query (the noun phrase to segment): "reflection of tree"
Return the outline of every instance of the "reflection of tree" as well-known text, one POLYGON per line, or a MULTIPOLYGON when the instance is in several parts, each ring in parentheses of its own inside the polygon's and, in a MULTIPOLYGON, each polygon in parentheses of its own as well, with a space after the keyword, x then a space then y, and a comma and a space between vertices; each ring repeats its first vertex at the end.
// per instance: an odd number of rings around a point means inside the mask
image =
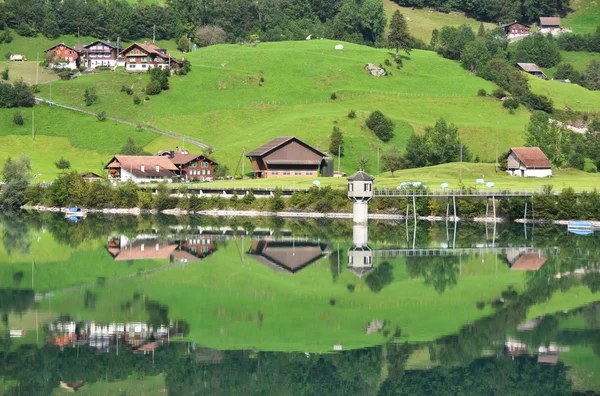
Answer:
POLYGON ((371 291, 377 293, 381 291, 385 286, 389 284, 393 281, 393 277, 392 266, 388 262, 384 262, 377 266, 375 270, 369 273, 365 279, 365 282, 371 291))
POLYGON ((29 252, 31 241, 27 224, 24 220, 24 218, 21 213, 9 211, 0 212, 0 221, 3 225, 3 245, 4 249, 9 255, 14 252, 25 254, 29 252))
POLYGON ((149 316, 148 322, 151 326, 158 327, 162 325, 169 325, 168 310, 169 312, 168 306, 162 305, 156 301, 146 300, 145 305, 146 312, 149 316))
POLYGON ((414 277, 423 276, 426 285, 433 285, 434 289, 440 294, 444 292, 447 287, 453 287, 457 282, 459 271, 459 257, 453 256, 429 256, 425 257, 407 257, 406 260, 408 270, 410 277, 414 277))
POLYGON ((33 303, 34 301, 34 293, 32 290, 14 289, 0 289, 0 313, 8 313, 12 312, 21 313, 26 312, 33 303))
POLYGON ((335 250, 330 254, 329 258, 330 264, 330 269, 332 276, 333 282, 336 282, 339 276, 340 268, 340 264, 341 262, 345 262, 343 259, 343 255, 340 251, 336 250, 335 250))

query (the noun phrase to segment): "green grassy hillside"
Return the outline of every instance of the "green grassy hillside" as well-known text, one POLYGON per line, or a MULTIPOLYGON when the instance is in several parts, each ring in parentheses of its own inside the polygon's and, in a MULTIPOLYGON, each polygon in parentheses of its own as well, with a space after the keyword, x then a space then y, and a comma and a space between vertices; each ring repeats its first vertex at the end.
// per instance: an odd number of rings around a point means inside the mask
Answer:
POLYGON ((569 7, 575 10, 575 11, 571 13, 565 18, 563 18, 563 26, 573 29, 573 32, 578 34, 593 33, 600 24, 600 6, 596 0, 572 0, 569 7))
MULTIPOLYGON (((391 57, 390 51, 345 43, 344 51, 335 51, 335 41, 320 40, 304 42, 263 43, 256 47, 236 45, 221 45, 202 49, 188 55, 194 67, 188 76, 170 78, 170 89, 135 107, 131 97, 120 91, 122 85, 130 86, 140 95, 148 80, 146 75, 129 75, 119 72, 85 76, 72 81, 60 81, 52 84, 52 100, 83 107, 83 93, 86 88, 95 86, 99 95, 99 102, 90 108, 94 111, 104 110, 110 115, 129 120, 146 123, 209 143, 215 148, 214 158, 234 169, 243 149, 250 150, 279 135, 295 135, 324 150, 328 150, 329 135, 334 125, 339 125, 345 135, 346 149, 344 166, 347 172, 357 169, 355 158, 365 153, 376 163, 377 148, 384 149, 395 143, 402 147, 414 129, 417 133, 443 117, 459 126, 460 133, 471 150, 485 160, 494 160, 497 140, 501 150, 522 144, 521 133, 528 120, 528 112, 523 108, 510 116, 495 99, 476 97, 477 89, 494 90, 493 84, 469 74, 458 63, 444 59, 431 52, 414 50, 409 57, 403 57, 403 69, 387 67, 392 75, 382 78, 372 77, 362 69, 367 62, 382 64, 391 57), (370 112, 379 109, 396 122, 396 136, 389 143, 383 144, 364 125, 364 120, 370 112), (346 116, 354 108, 359 116, 351 121, 346 116), (338 100, 329 99, 333 91, 337 93, 338 100)), ((43 86, 41 96, 49 97, 49 86, 43 86)))
POLYGON ((553 81, 543 80, 537 77, 529 76, 529 80, 532 91, 538 94, 542 94, 548 96, 553 100, 555 109, 563 109, 567 106, 576 111, 590 111, 592 112, 600 110, 600 91, 592 91, 574 84, 569 84, 553 81))
MULTIPOLYGON (((567 63, 572 65, 576 69, 574 70, 583 71, 592 60, 600 60, 600 54, 592 52, 577 52, 561 51, 561 63, 567 63)), ((544 72, 549 78, 553 78, 556 70, 556 66, 552 68, 543 68, 544 72)))

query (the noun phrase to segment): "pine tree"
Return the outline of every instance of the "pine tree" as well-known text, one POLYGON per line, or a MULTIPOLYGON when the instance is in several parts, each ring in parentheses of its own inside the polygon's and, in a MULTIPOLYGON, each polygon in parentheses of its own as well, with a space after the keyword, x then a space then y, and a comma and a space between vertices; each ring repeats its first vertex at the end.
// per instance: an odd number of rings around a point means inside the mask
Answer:
POLYGON ((330 141, 330 146, 329 150, 332 154, 337 155, 343 155, 344 149, 344 145, 343 136, 341 131, 339 127, 334 126, 331 136, 330 141))
POLYGON ((397 9, 392 17, 390 24, 390 29, 388 37, 388 41, 391 47, 396 49, 396 60, 398 57, 398 53, 400 49, 404 50, 408 54, 410 54, 411 47, 411 37, 409 33, 408 28, 406 21, 401 13, 397 9))
POLYGON ((485 37, 485 29, 483 23, 481 23, 479 27, 479 29, 477 35, 479 37, 485 37))

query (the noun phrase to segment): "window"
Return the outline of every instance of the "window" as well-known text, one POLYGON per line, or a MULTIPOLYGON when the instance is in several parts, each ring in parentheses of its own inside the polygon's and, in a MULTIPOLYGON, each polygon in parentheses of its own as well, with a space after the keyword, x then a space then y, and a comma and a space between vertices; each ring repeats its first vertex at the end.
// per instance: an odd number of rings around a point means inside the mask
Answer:
POLYGON ((134 64, 130 64, 129 67, 131 69, 135 68, 135 65, 134 64))
POLYGON ((311 176, 313 175, 313 172, 306 172, 306 175, 311 176))
POLYGON ((277 175, 280 173, 278 171, 274 171, 270 173, 273 175, 277 175))
POLYGON ((302 173, 303 172, 297 171, 295 173, 296 176, 300 176, 302 173))
POLYGON ((351 192, 353 191, 353 183, 349 183, 348 186, 348 191, 351 192))
POLYGON ((195 162, 192 162, 190 166, 194 168, 198 167, 197 166, 197 162, 193 161, 195 162))
POLYGON ((207 162, 202 162, 201 166, 204 167, 208 167, 209 165, 209 163, 207 162))
POLYGON ((372 257, 370 256, 365 256, 364 259, 364 264, 370 264, 368 265, 372 264, 372 257))
POLYGON ((365 183, 364 186, 364 191, 372 191, 372 184, 370 183, 365 183))
POLYGON ((201 250, 202 253, 208 253, 208 249, 209 251, 208 247, 202 247, 201 250))
POLYGON ((353 263, 353 256, 349 255, 348 258, 348 264, 352 265, 353 263))
POLYGON ((283 175, 290 175, 290 172, 289 171, 285 171, 284 170, 283 175))
POLYGON ((147 65, 146 64, 142 64, 142 68, 147 68, 147 65))

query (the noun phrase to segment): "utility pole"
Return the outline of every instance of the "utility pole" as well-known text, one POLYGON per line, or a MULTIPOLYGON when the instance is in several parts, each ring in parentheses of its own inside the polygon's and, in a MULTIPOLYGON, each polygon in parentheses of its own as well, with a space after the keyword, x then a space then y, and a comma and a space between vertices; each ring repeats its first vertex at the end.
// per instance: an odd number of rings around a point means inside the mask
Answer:
POLYGON ((156 27, 155 23, 153 26, 153 43, 155 43, 156 27))
POLYGON ((52 95, 51 84, 51 80, 49 83, 49 90, 50 102, 49 104, 51 107, 52 103, 52 95))
POLYGON ((76 43, 80 44, 80 30, 78 26, 78 35, 77 33, 78 38, 78 42, 76 43))
POLYGON ((340 171, 341 157, 341 144, 339 144, 338 147, 338 175, 340 175, 340 171))
MULTIPOLYGON (((35 134, 34 129, 34 110, 32 110, 32 140, 34 140, 34 132, 35 134)), ((32 264, 32 269, 33 267, 33 262, 32 264)), ((32 282, 33 284, 33 281, 32 282)))
POLYGON ((462 167, 463 151, 463 146, 461 143, 460 160, 460 172, 459 181, 462 182, 462 167))
POLYGON ((244 178, 245 168, 245 162, 243 158, 244 158, 245 154, 245 147, 242 152, 242 179, 244 178))
POLYGON ((40 84, 39 83, 39 51, 37 54, 36 75, 36 85, 40 84))
POLYGON ((496 155, 495 170, 497 174, 498 171, 498 164, 499 166, 498 159, 498 146, 499 142, 497 140, 496 149, 496 155))
POLYGON ((380 173, 380 147, 378 147, 377 154, 377 175, 381 174, 380 173))

